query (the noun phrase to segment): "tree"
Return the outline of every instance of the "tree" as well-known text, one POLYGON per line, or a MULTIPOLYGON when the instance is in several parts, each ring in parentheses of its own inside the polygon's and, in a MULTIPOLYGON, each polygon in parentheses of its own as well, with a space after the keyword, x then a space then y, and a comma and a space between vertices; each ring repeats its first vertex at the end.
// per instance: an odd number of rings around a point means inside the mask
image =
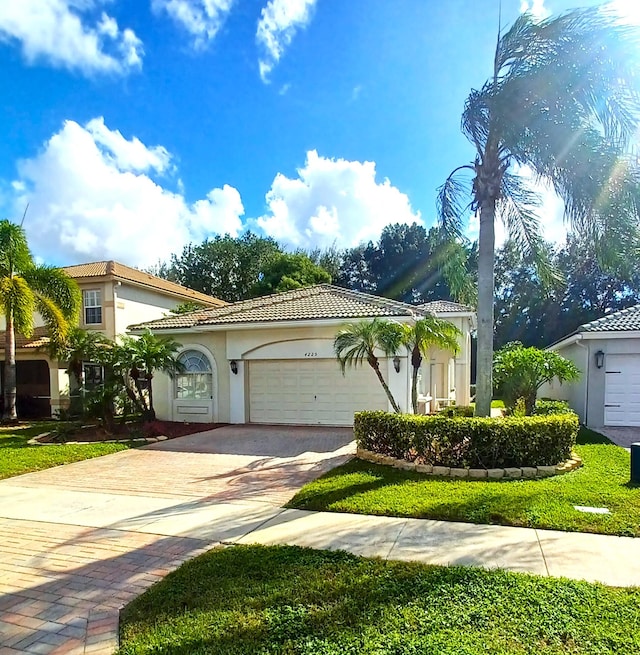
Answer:
POLYGON ((16 386, 15 339, 16 331, 28 337, 34 332, 34 311, 40 314, 49 330, 52 339, 59 342, 63 340, 71 327, 77 322, 81 303, 80 292, 76 282, 59 269, 35 264, 23 228, 5 219, 0 222, 0 312, 4 315, 6 322, 5 342, 4 419, 15 420, 17 416, 16 409, 17 390, 16 386))
POLYGON ((265 267, 274 257, 282 252, 280 247, 273 239, 260 237, 248 231, 239 237, 217 236, 198 245, 189 244, 183 250, 182 254, 172 256, 169 267, 160 264, 156 267, 159 275, 193 289, 229 302, 233 302, 251 297, 252 288, 261 278, 265 267))
POLYGON ((167 374, 171 377, 183 369, 182 365, 176 355, 181 345, 171 337, 153 335, 152 331, 146 330, 138 337, 124 337, 121 344, 117 347, 115 357, 118 367, 124 375, 125 386, 132 392, 130 395, 142 411, 144 419, 155 420, 155 411, 153 403, 153 393, 152 382, 155 371, 159 370, 167 374))
POLYGON ((66 373, 75 380, 78 387, 83 386, 83 363, 88 362, 100 363, 102 356, 102 351, 112 345, 111 341, 101 333, 93 330, 86 330, 75 326, 70 328, 63 341, 50 341, 48 352, 51 357, 67 364, 66 373))
POLYGON ((265 264, 261 279, 252 287, 251 296, 259 296, 286 291, 321 283, 331 283, 331 277, 328 272, 316 264, 306 255, 301 253, 294 254, 283 253, 274 256, 272 260, 265 264))
POLYGON ((380 370, 378 358, 376 354, 376 350, 382 351, 387 358, 396 354, 402 343, 403 332, 400 324, 377 318, 371 320, 347 323, 338 332, 334 340, 334 349, 342 371, 344 375, 347 367, 362 365, 365 360, 374 371, 388 398, 393 408, 397 413, 401 411, 386 382, 380 370))
POLYGON ((574 10, 539 22, 527 13, 520 16, 509 30, 498 38, 492 76, 479 90, 473 90, 467 98, 462 117, 462 130, 475 148, 475 160, 454 170, 439 190, 438 205, 441 223, 451 235, 463 236, 463 218, 470 210, 479 214, 478 275, 478 323, 477 414, 487 416, 491 413, 492 383, 494 271, 494 240, 495 218, 501 218, 521 253, 532 253, 543 282, 553 275, 545 261, 536 209, 541 201, 530 185, 533 180, 548 183, 564 201, 566 220, 594 243, 603 261, 621 261, 638 247, 639 173, 635 158, 629 156, 628 147, 638 125, 640 97, 637 91, 637 30, 624 26, 616 15, 601 7, 574 10))
POLYGON ((449 322, 432 316, 417 320, 414 325, 403 325, 403 342, 410 354, 412 369, 412 376, 411 397, 413 412, 417 414, 417 383, 418 375, 423 359, 427 355, 430 348, 435 347, 450 351, 456 355, 459 350, 458 338, 462 335, 456 326, 449 322))
POLYGON ((520 342, 511 342, 496 352, 493 368, 495 383, 501 390, 502 396, 506 407, 512 411, 520 397, 524 400, 525 410, 525 415, 532 415, 534 411, 538 389, 545 383, 550 383, 555 377, 561 382, 577 380, 580 374, 579 370, 572 361, 566 359, 552 351, 547 351, 532 347, 524 348, 520 342))

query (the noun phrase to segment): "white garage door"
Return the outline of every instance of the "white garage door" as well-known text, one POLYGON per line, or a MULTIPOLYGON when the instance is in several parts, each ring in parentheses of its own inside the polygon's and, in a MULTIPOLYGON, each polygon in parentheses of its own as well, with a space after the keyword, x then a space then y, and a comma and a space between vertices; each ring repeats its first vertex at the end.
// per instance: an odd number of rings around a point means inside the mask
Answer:
MULTIPOLYGON (((343 376, 335 359, 314 359, 310 360, 273 360, 251 361, 249 367, 249 395, 250 423, 264 423, 309 425, 352 425, 354 412, 364 410, 387 409, 388 402, 383 389, 370 366, 348 369, 343 376)), ((381 370, 386 370, 387 360, 381 360, 381 370)))
POLYGON ((640 355, 606 355, 605 384, 605 425, 612 426, 640 426, 640 355))

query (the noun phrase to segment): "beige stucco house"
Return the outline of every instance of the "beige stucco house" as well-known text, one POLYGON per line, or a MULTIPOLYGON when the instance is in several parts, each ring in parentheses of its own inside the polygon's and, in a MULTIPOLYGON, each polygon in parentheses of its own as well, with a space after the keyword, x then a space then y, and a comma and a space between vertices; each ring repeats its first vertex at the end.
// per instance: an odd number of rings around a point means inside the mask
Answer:
POLYGON ((580 326, 575 332, 549 347, 553 351, 574 362, 581 372, 578 382, 560 384, 556 381, 540 390, 538 396, 566 400, 579 415, 581 422, 592 428, 608 426, 640 426, 640 304, 636 306, 609 314, 597 320, 580 326))
MULTIPOLYGON (((475 314, 470 308, 452 303, 433 303, 417 306, 323 284, 182 315, 169 317, 130 327, 133 335, 148 327, 156 334, 169 335, 182 344, 181 356, 187 371, 173 380, 161 375, 154 376, 154 402, 158 418, 177 421, 319 425, 351 425, 355 411, 369 409, 389 409, 388 400, 372 369, 366 365, 341 373, 332 348, 335 334, 345 322, 381 317, 409 324, 430 312, 449 320, 462 331, 458 356, 434 349, 424 361, 421 373, 421 394, 443 402, 469 403, 470 379, 470 333, 474 326, 475 314)), ((410 406, 410 363, 405 352, 399 352, 397 360, 382 358, 381 370, 394 396, 405 412, 410 406)))
MULTIPOLYGON (((99 331, 112 339, 125 333, 128 325, 161 318, 183 303, 190 301, 199 303, 207 307, 224 306, 223 301, 113 261, 101 261, 66 267, 62 270, 77 281, 82 294, 82 308, 79 324, 84 329, 99 331)), ((54 415, 57 410, 68 402, 69 380, 65 371, 66 365, 50 360, 45 350, 48 341, 47 331, 40 316, 35 316, 36 328, 32 337, 28 339, 18 334, 16 348, 19 415, 24 416, 54 415)), ((0 359, 4 360, 4 331, 0 336, 0 359)), ((3 381, 4 369, 2 365, 0 377, 3 381)), ((4 330, 4 316, 0 328, 4 330)))

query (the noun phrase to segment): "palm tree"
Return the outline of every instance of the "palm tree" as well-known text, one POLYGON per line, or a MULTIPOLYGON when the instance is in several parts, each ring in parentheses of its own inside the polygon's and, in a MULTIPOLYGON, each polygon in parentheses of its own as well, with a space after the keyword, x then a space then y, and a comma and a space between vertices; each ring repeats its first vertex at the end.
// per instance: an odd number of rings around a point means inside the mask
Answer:
POLYGON ((73 377, 78 387, 83 386, 83 363, 88 362, 101 362, 103 353, 105 349, 113 346, 112 341, 100 332, 84 329, 77 327, 71 327, 62 343, 51 341, 48 350, 51 357, 67 364, 66 374, 73 377))
POLYGON ((152 383, 154 371, 159 370, 172 377, 184 369, 176 354, 181 345, 171 337, 153 335, 152 331, 146 330, 138 337, 123 337, 121 345, 118 349, 120 362, 125 365, 127 375, 133 382, 135 396, 134 400, 139 404, 143 412, 143 419, 155 420, 155 411, 153 403, 153 394, 152 383), (144 391, 146 387, 146 398, 144 391))
POLYGON ((16 331, 28 337, 33 334, 35 310, 41 315, 54 341, 61 342, 65 337, 70 327, 77 322, 81 303, 80 292, 76 282, 59 269, 35 264, 28 246, 26 235, 22 227, 3 219, 0 223, 0 311, 6 319, 5 346, 5 356, 4 419, 16 420, 16 384, 15 341, 16 331))
POLYGON ((417 321, 414 325, 403 325, 403 342, 411 356, 412 374, 411 399, 414 414, 417 414, 417 382, 419 370, 424 356, 426 356, 431 347, 437 347, 457 354, 459 350, 458 339, 462 334, 458 328, 450 322, 432 316, 428 316, 417 321))
POLYGON ((373 320, 348 323, 341 328, 334 339, 334 349, 342 371, 344 375, 346 367, 361 365, 365 361, 372 367, 386 394, 394 410, 399 414, 401 410, 392 394, 380 370, 378 358, 376 354, 376 350, 382 351, 387 358, 395 355, 402 344, 402 328, 399 324, 375 317, 373 320))
POLYGON ((479 213, 478 276, 478 303, 477 414, 489 416, 492 391, 494 271, 494 223, 499 216, 523 253, 535 256, 542 282, 554 273, 545 262, 537 212, 540 200, 531 185, 531 180, 549 184, 564 201, 566 221, 592 241, 604 261, 622 261, 638 248, 638 217, 640 205, 638 160, 629 154, 628 147, 640 121, 640 95, 637 90, 639 49, 636 29, 623 25, 618 17, 604 7, 574 10, 540 22, 525 13, 497 41, 492 78, 468 96, 462 117, 462 130, 475 148, 475 161, 455 169, 439 190, 438 205, 441 223, 450 233, 462 237, 464 216, 470 211, 479 213))

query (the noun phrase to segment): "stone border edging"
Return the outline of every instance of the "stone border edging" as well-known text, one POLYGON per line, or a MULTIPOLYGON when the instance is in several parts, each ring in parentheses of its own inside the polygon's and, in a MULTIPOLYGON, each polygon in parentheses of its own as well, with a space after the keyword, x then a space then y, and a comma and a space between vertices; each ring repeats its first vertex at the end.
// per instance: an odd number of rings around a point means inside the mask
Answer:
POLYGON ((571 458, 554 466, 520 467, 514 467, 487 469, 457 468, 416 463, 383 455, 358 447, 356 453, 358 458, 368 462, 390 466, 403 470, 412 471, 428 475, 458 478, 481 479, 500 479, 539 478, 553 476, 570 472, 582 466, 582 460, 578 455, 572 452, 571 458))
POLYGON ((57 445, 84 445, 108 443, 125 443, 136 442, 155 443, 161 441, 167 440, 168 436, 149 437, 145 437, 129 439, 116 439, 92 441, 74 441, 42 442, 38 440, 42 437, 47 436, 51 433, 44 433, 32 438, 27 441, 27 445, 38 445, 42 446, 57 445))

